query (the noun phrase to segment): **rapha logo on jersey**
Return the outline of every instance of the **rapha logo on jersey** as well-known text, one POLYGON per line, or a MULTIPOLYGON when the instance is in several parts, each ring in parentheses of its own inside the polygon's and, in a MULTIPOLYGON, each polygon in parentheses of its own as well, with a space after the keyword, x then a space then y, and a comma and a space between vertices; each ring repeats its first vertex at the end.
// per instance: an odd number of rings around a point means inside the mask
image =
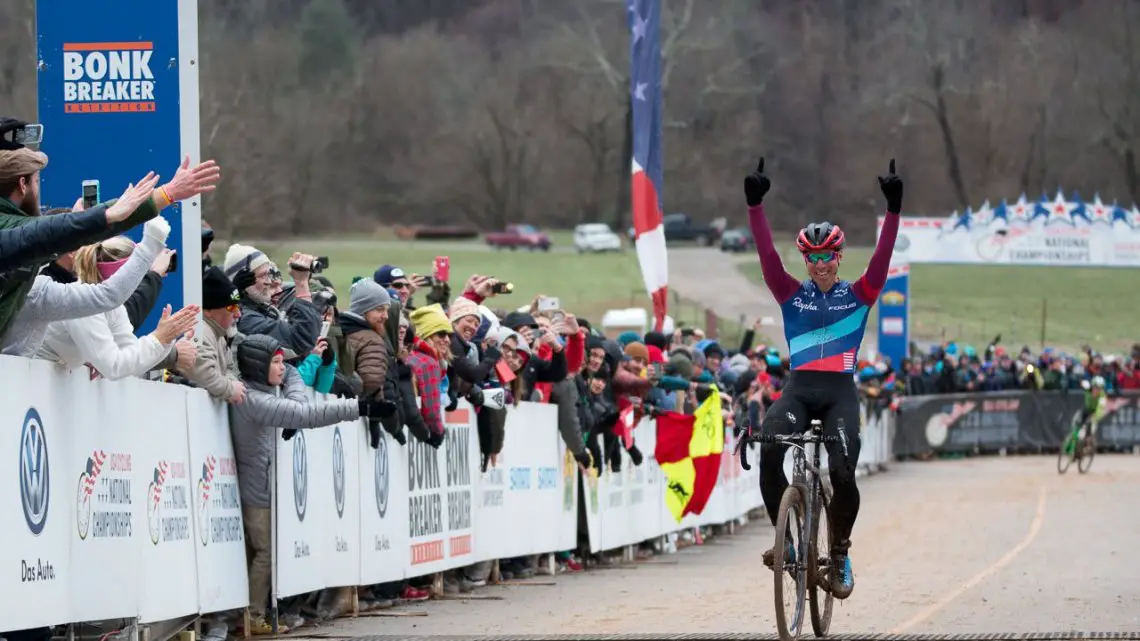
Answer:
POLYGON ((385 518, 388 505, 389 484, 388 451, 386 435, 382 434, 377 448, 374 455, 374 485, 377 511, 380 518, 385 518))
POLYGON ((37 536, 42 533, 47 519, 50 500, 50 471, 48 450, 45 433, 40 416, 35 408, 29 408, 24 419, 20 440, 19 477, 22 507, 26 523, 33 535, 37 536))
POLYGON ((84 42, 63 44, 64 112, 69 114, 90 113, 152 112, 156 110, 155 92, 155 77, 151 67, 154 45, 150 42, 84 42))
POLYGON ((306 513, 307 505, 307 448, 303 430, 299 430, 291 441, 293 445, 293 483, 295 507, 299 521, 303 521, 306 513))
POLYGON ((819 309, 814 303, 810 302, 805 303, 800 297, 793 298, 793 306, 802 311, 818 311, 819 309))
POLYGON ((333 482, 334 497, 338 518, 343 518, 345 503, 345 457, 342 436, 338 425, 334 430, 332 454, 333 482))

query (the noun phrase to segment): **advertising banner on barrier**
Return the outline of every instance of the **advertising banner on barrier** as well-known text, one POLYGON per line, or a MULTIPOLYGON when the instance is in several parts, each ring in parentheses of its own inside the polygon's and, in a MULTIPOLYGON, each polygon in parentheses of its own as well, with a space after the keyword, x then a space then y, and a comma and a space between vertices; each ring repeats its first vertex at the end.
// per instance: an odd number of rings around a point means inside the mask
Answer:
POLYGON ((409 564, 406 576, 418 576, 460 567, 478 561, 475 557, 474 505, 480 460, 477 430, 474 421, 474 413, 466 403, 462 403, 457 411, 448 413, 445 418, 446 428, 444 444, 437 450, 414 439, 409 439, 407 449, 408 463, 409 539, 406 559, 409 564))
POLYGON ((5 513, 4 545, 0 546, 0 594, 6 595, 4 620, 0 628, 8 630, 24 629, 70 621, 71 585, 77 577, 71 564, 71 539, 75 535, 73 492, 63 489, 75 483, 75 475, 71 466, 72 434, 76 426, 88 424, 79 417, 89 411, 81 402, 82 397, 68 397, 69 393, 77 390, 63 383, 64 376, 52 376, 54 367, 47 362, 0 355, 0 370, 8 400, 0 405, 0 423, 5 426, 4 437, 0 439, 0 459, 11 465, 0 495, 0 512, 5 513))
POLYGON ((131 413, 128 420, 141 427, 134 445, 135 461, 140 479, 138 489, 146 491, 139 496, 145 507, 145 525, 135 537, 142 545, 141 570, 135 575, 141 577, 139 618, 144 623, 171 619, 199 609, 193 515, 194 479, 191 473, 187 434, 186 392, 177 386, 158 384, 130 378, 125 383, 133 398, 147 398, 147 404, 127 403, 119 411, 131 413), (181 586, 176 590, 167 589, 173 585, 181 586))
POLYGON ((362 439, 357 448, 360 490, 358 494, 360 503, 360 585, 369 585, 403 579, 408 563, 409 510, 408 493, 408 448, 413 438, 409 437, 409 445, 401 445, 383 429, 376 450, 367 443, 365 430, 361 425, 357 431, 362 439))
POLYGON ((556 408, 547 404, 525 404, 513 409, 507 416, 503 449, 493 466, 482 472, 476 498, 476 537, 479 541, 479 560, 500 559, 523 555, 547 553, 575 547, 560 548, 563 542, 570 539, 564 532, 576 533, 576 522, 563 517, 565 499, 563 470, 561 464, 556 408), (543 527, 535 529, 519 526, 527 522, 542 523, 543 527))
POLYGON ((146 468, 139 457, 144 428, 135 418, 139 415, 129 408, 140 399, 133 385, 103 380, 83 381, 80 370, 66 379, 74 392, 67 402, 82 407, 82 429, 73 430, 71 437, 71 456, 67 463, 71 478, 62 491, 75 513, 75 530, 71 539, 71 618, 78 621, 137 616, 140 604, 139 574, 142 558, 142 541, 147 539, 145 499, 147 488, 153 477, 153 469, 146 468))
POLYGON ((198 582, 198 600, 200 612, 207 613, 245 607, 248 603, 248 585, 245 542, 236 463, 228 422, 227 405, 211 399, 204 390, 182 390, 186 395, 186 410, 188 434, 194 527, 195 554, 198 582))
MULTIPOLYGON (((1064 391, 1018 391, 909 397, 901 401, 893 445, 894 454, 908 456, 932 452, 995 451, 1002 448, 1013 450, 1038 450, 1058 447, 1079 416, 1084 402, 1082 390, 1064 391)), ((1125 447, 1140 445, 1140 415, 1137 411, 1140 395, 1129 392, 1107 400, 1108 411, 1098 427, 1098 444, 1125 447)))
POLYGON ((338 424, 327 431, 327 449, 323 452, 314 451, 314 454, 327 456, 329 473, 324 479, 313 479, 314 501, 323 503, 322 520, 325 524, 323 538, 325 587, 355 586, 360 584, 361 570, 361 505, 360 494, 363 487, 360 471, 360 447, 366 431, 361 420, 338 424))
POLYGON ((277 595, 282 598, 325 588, 328 546, 325 538, 332 528, 328 521, 332 496, 331 487, 332 466, 331 455, 334 426, 298 430, 289 441, 277 436, 276 476, 277 498, 276 505, 277 547, 274 555, 277 569, 277 595))
MULTIPOLYGON (((153 169, 164 182, 171 179, 185 153, 199 163, 197 31, 197 0, 180 0, 155 3, 148 0, 119 0, 113 3, 78 0, 39 0, 36 4, 38 56, 38 117, 45 130, 42 149, 51 159, 42 175, 41 204, 47 207, 71 207, 82 194, 83 181, 97 180, 102 201, 115 198, 153 169)), ((177 310, 185 304, 201 300, 200 197, 167 208, 164 213, 172 228, 166 245, 179 252, 180 274, 166 279, 157 303, 139 334, 153 331, 165 303, 177 310)), ((130 233, 134 239, 141 239, 141 226, 130 233)), ((30 121, 33 115, 10 114, 30 121)))

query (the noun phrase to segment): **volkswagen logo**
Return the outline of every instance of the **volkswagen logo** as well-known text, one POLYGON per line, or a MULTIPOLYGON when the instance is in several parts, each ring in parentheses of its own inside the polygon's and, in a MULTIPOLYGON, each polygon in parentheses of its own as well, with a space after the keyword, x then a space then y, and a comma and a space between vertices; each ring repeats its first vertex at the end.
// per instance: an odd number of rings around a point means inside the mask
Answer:
POLYGON ((50 494, 50 472, 48 451, 45 433, 40 416, 35 408, 29 408, 23 423, 18 467, 22 507, 26 522, 32 534, 38 536, 43 531, 48 513, 50 494))
POLYGON ((384 518, 388 505, 389 481, 388 458, 388 452, 386 438, 386 434, 382 434, 374 454, 374 486, 377 510, 380 518, 384 518))
POLYGON ((306 513, 307 503, 307 451, 304 430, 298 430, 292 441, 293 445, 293 480, 295 507, 299 521, 303 521, 306 513))
POLYGON ((345 459, 343 443, 341 432, 339 426, 334 429, 332 455, 333 485, 334 493, 334 497, 338 518, 342 518, 345 505, 345 459))

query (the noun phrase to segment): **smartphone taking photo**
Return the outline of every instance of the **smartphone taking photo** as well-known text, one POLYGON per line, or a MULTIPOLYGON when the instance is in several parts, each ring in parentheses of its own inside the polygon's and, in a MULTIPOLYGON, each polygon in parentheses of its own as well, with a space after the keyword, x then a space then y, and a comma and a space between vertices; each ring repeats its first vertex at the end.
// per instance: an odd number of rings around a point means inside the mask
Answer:
POLYGON ((100 182, 97 180, 84 180, 82 183, 82 191, 83 205, 84 209, 89 209, 95 206, 101 201, 100 196, 100 182))

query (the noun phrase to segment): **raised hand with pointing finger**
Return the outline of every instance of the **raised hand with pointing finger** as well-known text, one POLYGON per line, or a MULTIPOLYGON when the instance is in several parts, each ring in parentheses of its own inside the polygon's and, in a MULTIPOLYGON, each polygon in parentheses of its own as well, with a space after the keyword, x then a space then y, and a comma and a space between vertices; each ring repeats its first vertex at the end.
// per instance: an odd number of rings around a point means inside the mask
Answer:
POLYGON ((895 160, 893 157, 889 163, 888 175, 877 177, 883 194, 888 202, 887 211, 898 215, 901 211, 901 207, 903 194, 903 181, 896 175, 895 160))
POLYGON ((771 185, 770 181, 764 173, 764 157, 760 157, 757 169, 746 177, 744 187, 747 203, 749 207, 754 207, 761 204, 764 197, 770 189, 771 185))

